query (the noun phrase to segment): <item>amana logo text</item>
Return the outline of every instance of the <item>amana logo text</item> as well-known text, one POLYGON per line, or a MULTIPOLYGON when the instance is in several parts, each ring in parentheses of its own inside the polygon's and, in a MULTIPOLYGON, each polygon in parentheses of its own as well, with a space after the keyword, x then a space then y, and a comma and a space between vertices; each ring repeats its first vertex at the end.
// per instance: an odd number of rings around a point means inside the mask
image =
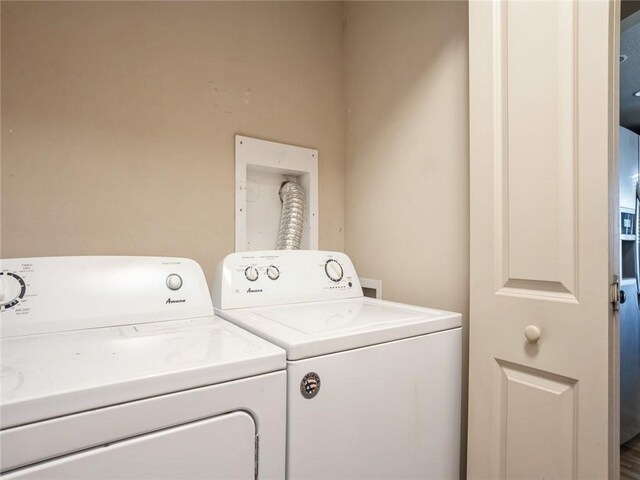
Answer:
POLYGON ((185 303, 186 301, 186 299, 179 299, 173 300, 170 298, 169 297, 165 303, 165 304, 180 303, 185 303))
POLYGON ((247 293, 258 293, 264 291, 261 289, 252 289, 250 287, 247 291, 247 293))

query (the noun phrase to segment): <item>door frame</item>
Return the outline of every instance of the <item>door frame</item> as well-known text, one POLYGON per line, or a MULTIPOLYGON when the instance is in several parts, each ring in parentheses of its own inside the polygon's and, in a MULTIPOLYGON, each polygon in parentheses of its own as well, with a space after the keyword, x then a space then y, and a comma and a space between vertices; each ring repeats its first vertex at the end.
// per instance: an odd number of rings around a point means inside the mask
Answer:
MULTIPOLYGON (((620 229, 619 206, 619 95, 620 88, 619 67, 621 24, 621 0, 610 0, 610 38, 609 93, 609 154, 608 158, 609 172, 609 277, 614 281, 620 281, 620 229)), ((609 364, 610 368, 609 381, 609 455, 610 463, 609 468, 610 478, 620 479, 620 450, 619 446, 620 432, 620 322, 619 310, 610 309, 609 318, 609 364)))

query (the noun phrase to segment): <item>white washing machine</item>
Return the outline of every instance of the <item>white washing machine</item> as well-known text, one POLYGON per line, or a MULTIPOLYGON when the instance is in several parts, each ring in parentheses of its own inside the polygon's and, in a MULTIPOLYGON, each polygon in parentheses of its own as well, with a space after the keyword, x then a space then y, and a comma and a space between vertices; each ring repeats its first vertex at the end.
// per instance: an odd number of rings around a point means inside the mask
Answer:
POLYGON ((0 306, 2 387, 0 409, 0 463, 3 479, 272 479, 285 477, 286 364, 283 350, 215 316, 204 276, 197 262, 178 258, 131 257, 63 257, 0 260, 0 306))
POLYGON ((363 297, 357 274, 349 258, 342 253, 309 251, 262 251, 230 254, 220 263, 212 283, 212 297, 217 314, 287 350, 287 478, 292 479, 459 479, 461 394, 461 314, 418 307, 363 297))

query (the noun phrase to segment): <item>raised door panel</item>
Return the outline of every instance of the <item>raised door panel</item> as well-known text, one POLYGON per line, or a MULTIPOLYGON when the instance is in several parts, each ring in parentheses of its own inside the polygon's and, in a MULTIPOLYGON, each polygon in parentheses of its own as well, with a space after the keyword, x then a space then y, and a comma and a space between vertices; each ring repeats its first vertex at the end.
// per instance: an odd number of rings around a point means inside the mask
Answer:
POLYGON ((497 177, 496 223, 499 254, 498 289, 503 295, 538 295, 567 300, 575 300, 577 282, 576 211, 576 118, 575 85, 576 79, 575 42, 577 9, 573 2, 512 1, 495 3, 496 29, 494 66, 496 73, 495 96, 497 100, 495 133, 499 136, 495 158, 497 177))
POLYGON ((501 472, 500 478, 516 480, 533 478, 558 479, 566 479, 575 478, 576 434, 577 382, 572 379, 505 362, 497 362, 500 379, 501 396, 495 396, 499 402, 502 424, 500 444, 501 472))

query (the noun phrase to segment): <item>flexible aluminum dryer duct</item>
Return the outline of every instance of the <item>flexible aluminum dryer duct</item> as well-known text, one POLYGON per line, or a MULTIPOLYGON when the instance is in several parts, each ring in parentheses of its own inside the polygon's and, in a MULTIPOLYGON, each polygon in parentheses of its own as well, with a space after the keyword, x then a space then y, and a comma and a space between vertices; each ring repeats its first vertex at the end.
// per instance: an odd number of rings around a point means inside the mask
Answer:
POLYGON ((305 199, 303 187, 291 181, 286 181, 280 187, 279 194, 282 204, 282 209, 276 249, 281 250, 299 250, 302 240, 304 221, 305 199))

